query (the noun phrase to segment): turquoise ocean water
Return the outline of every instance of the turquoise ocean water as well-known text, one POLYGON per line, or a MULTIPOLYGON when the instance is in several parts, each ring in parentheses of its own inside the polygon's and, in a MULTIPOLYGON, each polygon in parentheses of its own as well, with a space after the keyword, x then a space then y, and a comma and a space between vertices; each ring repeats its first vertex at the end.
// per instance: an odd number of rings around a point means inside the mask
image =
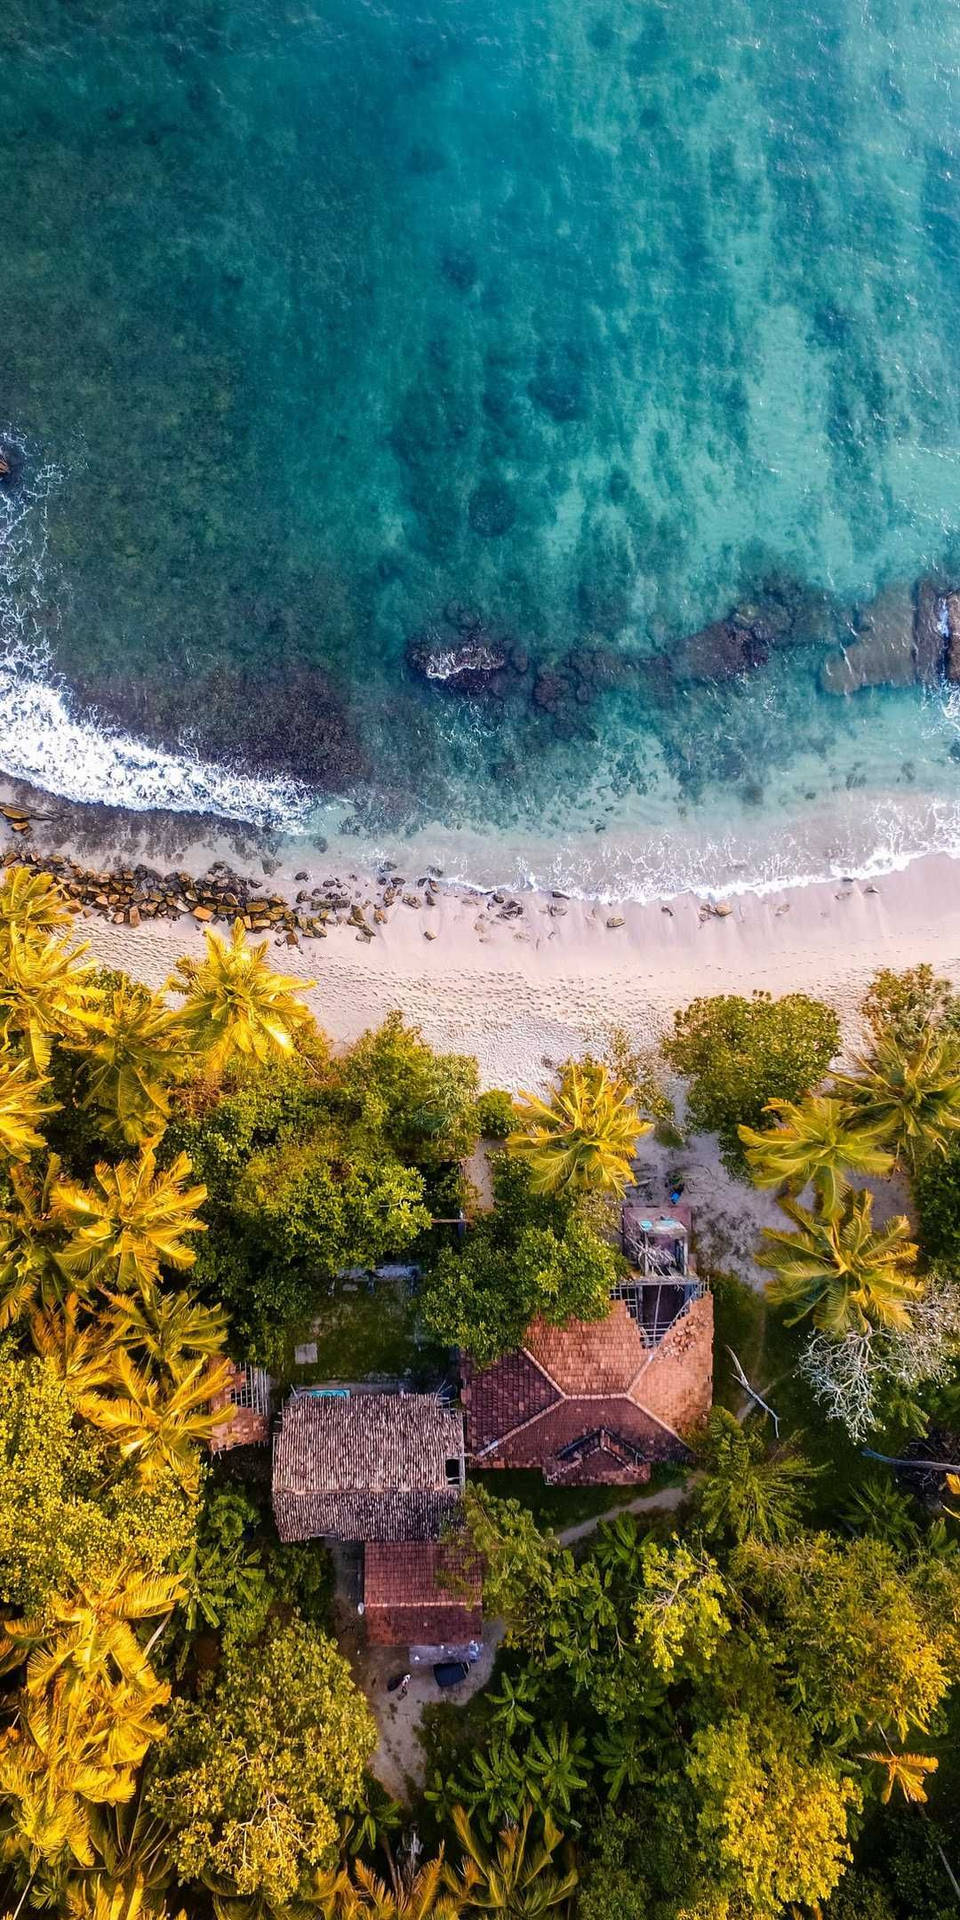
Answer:
POLYGON ((311 0, 7 0, 0 14, 0 439, 14 470, 0 485, 0 765, 74 797, 266 819, 362 856, 405 848, 479 881, 529 876, 591 891, 640 894, 884 867, 928 846, 960 847, 959 696, 944 685, 824 692, 822 667, 879 589, 960 580, 960 8, 947 0, 311 0), (686 637, 747 604, 759 611, 742 660, 691 669, 686 637), (480 643, 499 668, 464 690, 424 676, 415 663, 480 643))

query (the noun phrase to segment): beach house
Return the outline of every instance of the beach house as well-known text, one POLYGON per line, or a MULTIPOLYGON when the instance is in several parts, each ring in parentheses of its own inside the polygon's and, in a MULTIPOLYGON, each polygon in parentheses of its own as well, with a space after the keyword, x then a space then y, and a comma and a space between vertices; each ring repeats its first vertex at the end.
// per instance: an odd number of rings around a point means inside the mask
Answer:
POLYGON ((467 1457, 478 1469, 537 1468, 551 1485, 643 1484, 655 1462, 690 1458, 686 1435, 709 1411, 712 1399, 713 1299, 689 1264, 690 1217, 684 1208, 650 1209, 632 1188, 623 1201, 620 1220, 621 1245, 630 1270, 615 1287, 607 1317, 595 1322, 570 1321, 560 1328, 534 1320, 520 1349, 480 1370, 465 1356, 461 1369, 467 1457))

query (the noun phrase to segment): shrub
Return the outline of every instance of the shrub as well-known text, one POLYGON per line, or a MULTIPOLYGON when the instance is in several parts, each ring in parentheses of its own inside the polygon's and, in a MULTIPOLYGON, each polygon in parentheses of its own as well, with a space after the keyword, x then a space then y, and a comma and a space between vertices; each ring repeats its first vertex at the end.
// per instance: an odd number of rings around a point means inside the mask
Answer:
POLYGON ((482 1138, 494 1140, 505 1140, 517 1125, 517 1118, 512 1096, 503 1089, 490 1089, 479 1096, 476 1105, 476 1117, 482 1138))
POLYGON ((840 1026, 836 1013, 823 1003, 798 992, 774 1001, 768 994, 756 993, 750 1000, 733 994, 697 999, 675 1015, 673 1033, 664 1043, 664 1054, 674 1070, 688 1078, 687 1120, 691 1130, 717 1133, 724 1163, 730 1171, 742 1176, 745 1169, 744 1150, 737 1132, 738 1125, 760 1126, 766 1105, 773 1097, 794 1101, 818 1085, 841 1046, 840 1026))

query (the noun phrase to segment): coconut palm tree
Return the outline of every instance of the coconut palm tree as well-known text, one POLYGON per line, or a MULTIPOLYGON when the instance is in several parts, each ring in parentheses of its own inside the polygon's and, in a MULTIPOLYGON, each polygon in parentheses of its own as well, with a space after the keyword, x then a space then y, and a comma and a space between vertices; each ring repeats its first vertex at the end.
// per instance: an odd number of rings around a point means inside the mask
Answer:
POLYGON ((881 1034, 869 1056, 859 1058, 857 1075, 836 1075, 836 1088, 849 1100, 856 1111, 857 1123, 875 1130, 913 1175, 922 1160, 932 1152, 945 1153, 951 1135, 960 1129, 960 1045, 955 1035, 929 1029, 911 1049, 902 1045, 895 1036, 881 1034))
POLYGON ((68 1692, 98 1682, 109 1688, 122 1682, 162 1705, 170 1690, 157 1680, 133 1628, 141 1623, 168 1618, 186 1591, 178 1576, 148 1574, 128 1561, 96 1584, 78 1581, 68 1595, 52 1595, 40 1615, 4 1623, 0 1633, 0 1671, 9 1671, 26 1662, 25 1693, 35 1698, 57 1682, 64 1682, 68 1692))
POLYGON ((111 1341, 129 1353, 137 1363, 177 1381, 196 1357, 215 1358, 224 1351, 228 1327, 227 1316, 220 1307, 207 1307, 184 1290, 168 1294, 149 1284, 133 1294, 106 1296, 109 1307, 104 1323, 111 1341))
POLYGON ((75 910, 49 874, 37 873, 21 865, 12 865, 3 870, 0 880, 0 956, 4 951, 12 930, 21 936, 34 935, 46 936, 71 924, 75 910))
POLYGON ((316 984, 311 980, 301 982, 273 971, 265 961, 267 941, 250 948, 241 920, 236 920, 229 944, 209 929, 205 931, 206 955, 201 961, 191 957, 181 958, 167 988, 186 997, 178 1017, 183 1031, 221 1068, 236 1055, 264 1062, 274 1055, 291 1052, 297 1031, 311 1022, 312 1015, 296 994, 316 984))
POLYGON ((710 1416, 700 1454, 706 1477, 699 1490, 699 1516, 706 1537, 730 1537, 739 1544, 750 1537, 772 1545, 792 1538, 803 1518, 806 1485, 817 1473, 800 1455, 785 1448, 769 1453, 758 1432, 745 1430, 735 1416, 716 1406, 710 1416))
POLYGON ((166 1085, 175 1073, 183 1052, 184 1036, 177 1016, 140 984, 125 982, 87 1018, 84 1039, 71 1044, 82 1054, 88 1089, 82 1105, 102 1110, 117 1137, 134 1145, 154 1139, 162 1132, 170 1112, 166 1085))
POLYGON ((889 1803, 895 1790, 899 1788, 908 1804, 917 1804, 927 1801, 925 1778, 936 1771, 939 1763, 937 1757, 912 1753, 866 1752, 857 1756, 862 1760, 878 1765, 885 1775, 881 1801, 885 1805, 889 1803))
POLYGON ((809 1315, 817 1327, 838 1337, 852 1331, 865 1332, 871 1327, 900 1328, 909 1325, 909 1307, 922 1291, 913 1269, 918 1247, 909 1241, 909 1223, 905 1216, 896 1216, 883 1228, 875 1231, 872 1224, 873 1195, 870 1191, 848 1192, 835 1210, 811 1213, 786 1197, 778 1203, 797 1230, 792 1233, 764 1228, 757 1263, 776 1275, 769 1291, 772 1300, 791 1309, 787 1322, 791 1326, 809 1315))
POLYGON ((625 1082, 613 1078, 602 1064, 589 1061, 583 1064, 571 1063, 563 1070, 560 1085, 547 1103, 530 1094, 521 1094, 517 1103, 522 1127, 507 1138, 507 1150, 526 1160, 531 1170, 531 1187, 534 1192, 591 1191, 622 1193, 629 1181, 637 1140, 651 1130, 651 1121, 639 1117, 632 1092, 625 1082))
POLYGON ((380 1877, 362 1860, 356 1859, 342 1876, 342 1882, 332 1897, 330 1909, 337 1920, 423 1920, 456 1920, 462 1908, 457 1897, 444 1880, 443 1848, 436 1856, 417 1868, 413 1857, 399 1865, 390 1857, 387 1879, 380 1877))
POLYGON ((81 1036, 84 1017, 91 1007, 94 992, 91 981, 92 963, 82 960, 87 946, 78 947, 64 941, 21 934, 12 926, 0 962, 0 1034, 8 1045, 14 1040, 18 1041, 37 1075, 43 1075, 49 1067, 53 1038, 77 1039, 81 1036))
POLYGON ((85 1282, 119 1290, 141 1289, 156 1281, 162 1265, 183 1271, 193 1263, 196 1252, 185 1243, 185 1236, 207 1230, 196 1210, 206 1197, 206 1187, 187 1185, 192 1170, 186 1154, 179 1154, 168 1169, 157 1172, 153 1148, 145 1148, 137 1161, 125 1160, 114 1167, 102 1161, 96 1165, 92 1186, 57 1179, 52 1192, 52 1212, 71 1236, 59 1258, 66 1273, 85 1282))
POLYGON ((199 1358, 172 1387, 138 1368, 121 1348, 115 1357, 116 1394, 108 1394, 96 1389, 75 1396, 76 1412, 106 1435, 117 1448, 122 1461, 131 1465, 141 1485, 150 1488, 172 1473, 186 1489, 195 1488, 198 1477, 197 1447, 209 1439, 220 1415, 210 1407, 211 1400, 222 1390, 230 1376, 229 1363, 211 1364, 199 1358))
POLYGON ((453 1823, 464 1854, 459 1871, 447 1866, 444 1874, 463 1911, 496 1914, 507 1920, 538 1920, 539 1916, 568 1906, 579 1880, 575 1868, 559 1871, 553 1859, 563 1836, 548 1812, 544 1816, 541 1840, 531 1834, 532 1807, 527 1804, 516 1824, 505 1828, 498 1836, 495 1846, 486 1846, 475 1832, 468 1814, 461 1806, 454 1810, 453 1823))
POLYGON ((30 1335, 37 1353, 52 1366, 71 1394, 97 1389, 111 1383, 115 1376, 115 1352, 101 1325, 91 1322, 84 1326, 78 1325, 79 1298, 75 1292, 69 1292, 62 1303, 34 1308, 29 1317, 30 1335))
POLYGON ((14 1162, 7 1171, 15 1205, 0 1217, 0 1332, 6 1330, 39 1304, 46 1307, 62 1302, 66 1279, 56 1257, 61 1231, 51 1212, 52 1189, 59 1174, 59 1158, 52 1154, 48 1158, 43 1178, 39 1181, 28 1169, 14 1162))
POLYGON ((827 1210, 838 1204, 848 1174, 879 1178, 891 1172, 895 1156, 881 1144, 882 1128, 861 1123, 847 1101, 825 1095, 809 1095, 799 1103, 773 1098, 763 1110, 777 1116, 777 1125, 761 1130, 742 1125, 736 1129, 746 1149, 746 1159, 755 1185, 762 1188, 782 1188, 797 1194, 811 1181, 822 1204, 827 1210))
POLYGON ((26 1161, 32 1153, 43 1148, 45 1143, 38 1129, 46 1117, 58 1110, 58 1103, 49 1101, 45 1097, 50 1081, 36 1073, 29 1061, 9 1054, 0 1058, 0 1153, 17 1162, 26 1161))
POLYGON ((89 1818, 90 1840, 94 1857, 93 1866, 68 1880, 65 1892, 69 1920, 161 1920, 165 1910, 164 1893, 174 1874, 167 1826, 147 1809, 145 1777, 141 1775, 134 1798, 124 1803, 91 1807, 89 1818))

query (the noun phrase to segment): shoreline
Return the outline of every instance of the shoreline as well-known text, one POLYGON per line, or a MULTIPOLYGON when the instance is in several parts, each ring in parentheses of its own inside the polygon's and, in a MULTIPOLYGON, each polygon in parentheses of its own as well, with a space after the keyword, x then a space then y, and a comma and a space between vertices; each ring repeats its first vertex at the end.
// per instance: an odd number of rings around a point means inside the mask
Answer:
MULTIPOLYGON (((925 960, 960 985, 960 859, 931 854, 869 881, 817 881, 762 893, 746 890, 716 903, 689 892, 664 902, 608 904, 536 892, 485 891, 444 883, 437 875, 383 870, 378 878, 331 864, 328 854, 278 858, 264 837, 178 820, 181 842, 174 855, 168 822, 112 822, 97 808, 97 822, 20 790, 5 806, 34 816, 29 830, 16 835, 4 820, 0 841, 5 857, 42 865, 73 860, 103 895, 106 872, 177 866, 179 881, 221 864, 217 885, 229 894, 235 874, 258 888, 255 898, 285 900, 274 921, 249 913, 252 939, 268 939, 277 970, 319 983, 304 996, 333 1042, 346 1043, 397 1007, 438 1046, 476 1053, 484 1085, 537 1087, 568 1054, 604 1043, 613 1027, 624 1027, 634 1043, 652 1045, 669 1025, 674 1010, 700 994, 805 991, 827 999, 839 1011, 848 1048, 858 1040, 858 1002, 879 967, 905 968, 925 960), (314 935, 290 922, 296 913, 323 925, 314 935), (333 898, 340 904, 314 912, 314 892, 333 898)), ((75 928, 96 959, 161 988, 180 953, 201 951, 204 923, 226 932, 234 913, 207 920, 200 887, 195 910, 180 889, 183 910, 165 917, 139 913, 131 925, 128 906, 83 904, 75 928)))

